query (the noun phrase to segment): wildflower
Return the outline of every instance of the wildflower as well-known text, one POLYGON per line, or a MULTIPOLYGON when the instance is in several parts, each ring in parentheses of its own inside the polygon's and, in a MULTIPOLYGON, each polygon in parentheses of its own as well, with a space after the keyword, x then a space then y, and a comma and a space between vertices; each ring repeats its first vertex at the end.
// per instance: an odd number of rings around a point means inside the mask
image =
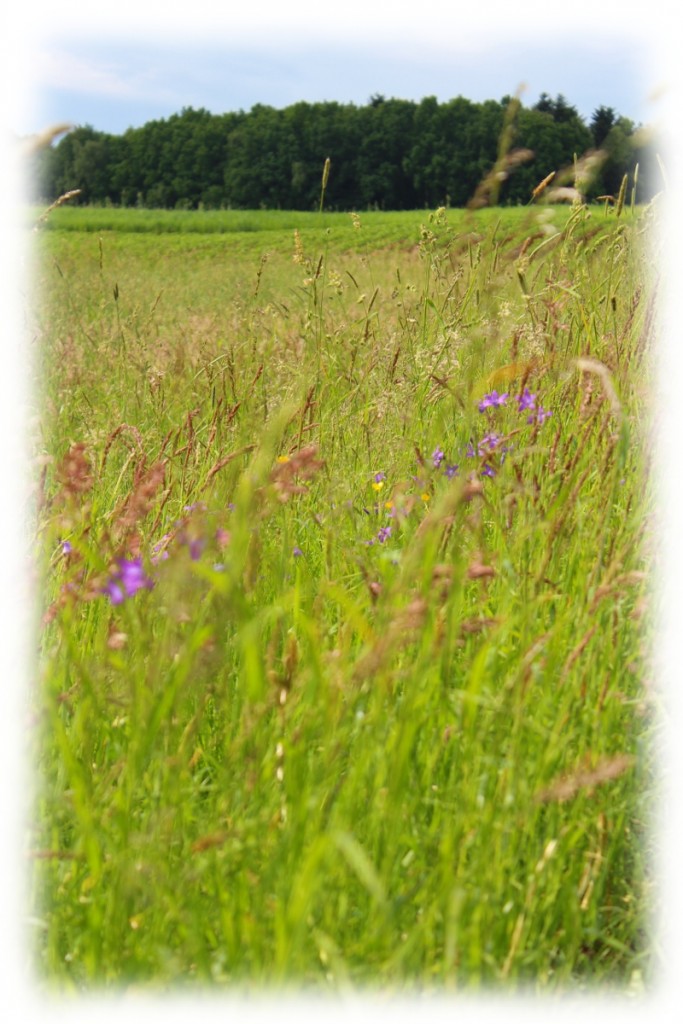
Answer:
POLYGON ((542 425, 544 421, 552 415, 552 410, 545 410, 541 405, 538 410, 536 420, 539 425, 542 425))
POLYGON ((426 491, 421 494, 421 498, 423 502, 428 503, 431 499, 431 495, 427 492, 426 491))
POLYGON ((153 564, 157 564, 161 560, 166 560, 170 556, 166 547, 171 538, 171 534, 167 533, 152 547, 152 556, 151 560, 153 564))
POLYGON ((63 541, 62 544, 62 554, 66 556, 72 553, 73 548, 69 541, 63 541))
POLYGON ((448 479, 452 479, 458 472, 459 468, 459 464, 447 464, 445 467, 445 474, 448 479))
POLYGON ((381 527, 378 532, 377 537, 379 543, 384 543, 391 535, 392 530, 391 526, 381 527))
POLYGON ((189 540, 188 545, 191 561, 198 561, 205 546, 205 540, 202 538, 193 538, 189 540))
POLYGON ((205 538, 198 536, 193 536, 182 530, 177 537, 178 543, 187 545, 190 557, 192 561, 198 561, 206 545, 205 538))
POLYGON ((518 398, 518 411, 532 410, 535 409, 535 403, 536 395, 531 393, 527 387, 525 387, 522 393, 518 398))
POLYGON ((486 448, 491 451, 495 450, 496 447, 500 441, 501 437, 499 434, 493 433, 489 433, 483 437, 479 445, 479 453, 480 455, 485 453, 486 448))
POLYGON ((295 545, 292 552, 293 557, 299 557, 303 556, 303 552, 299 547, 295 545))
POLYGON ((379 472, 375 474, 372 484, 373 490, 377 491, 381 490, 384 485, 384 481, 386 477, 385 473, 379 472))
POLYGON ((444 452, 437 446, 432 454, 432 459, 434 468, 438 468, 444 458, 444 452))
POLYGON ((471 458, 484 456, 489 451, 494 451, 501 439, 501 435, 494 433, 487 434, 478 442, 476 452, 472 443, 469 443, 466 452, 467 457, 471 458))
POLYGON ((119 570, 111 575, 102 592, 108 595, 113 605, 121 604, 126 598, 131 597, 139 590, 143 588, 151 589, 154 585, 153 581, 145 574, 140 557, 133 559, 120 559, 118 562, 119 570))
POLYGON ((500 395, 494 390, 483 397, 478 406, 479 411, 483 413, 488 408, 500 407, 504 406, 509 396, 508 392, 500 395))
POLYGON ((489 464, 485 464, 481 471, 484 476, 490 477, 494 477, 496 474, 494 469, 489 464))

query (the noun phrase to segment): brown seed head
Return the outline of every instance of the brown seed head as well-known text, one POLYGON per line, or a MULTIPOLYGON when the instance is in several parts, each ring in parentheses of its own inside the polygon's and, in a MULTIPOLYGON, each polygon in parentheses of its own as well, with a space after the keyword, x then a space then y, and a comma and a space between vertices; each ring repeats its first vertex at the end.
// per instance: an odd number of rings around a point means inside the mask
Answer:
POLYGON ((61 485, 60 496, 63 501, 88 492, 93 486, 93 477, 90 464, 85 452, 85 444, 82 442, 72 445, 57 469, 57 478, 61 485))

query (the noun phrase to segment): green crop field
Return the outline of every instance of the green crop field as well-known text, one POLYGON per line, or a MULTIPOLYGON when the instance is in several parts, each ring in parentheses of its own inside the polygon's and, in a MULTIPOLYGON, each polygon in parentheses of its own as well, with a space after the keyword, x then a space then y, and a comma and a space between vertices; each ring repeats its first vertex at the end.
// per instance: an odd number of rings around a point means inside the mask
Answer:
POLYGON ((70 990, 291 985, 337 992, 348 985, 406 991, 645 989, 653 971, 651 802, 656 788, 648 600, 653 539, 650 420, 656 317, 655 208, 552 207, 539 202, 522 209, 357 215, 56 209, 34 235, 35 292, 29 317, 41 412, 33 430, 36 541, 41 577, 30 755, 38 770, 30 839, 33 946, 37 974, 48 987, 70 990))

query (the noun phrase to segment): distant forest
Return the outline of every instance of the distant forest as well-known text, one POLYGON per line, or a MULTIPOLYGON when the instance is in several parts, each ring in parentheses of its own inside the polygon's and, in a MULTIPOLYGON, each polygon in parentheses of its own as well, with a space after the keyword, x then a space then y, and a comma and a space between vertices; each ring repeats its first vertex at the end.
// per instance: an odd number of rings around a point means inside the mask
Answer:
POLYGON ((372 209, 399 210, 467 205, 487 175, 494 184, 482 201, 501 204, 525 204, 544 177, 572 165, 575 157, 600 148, 607 155, 594 178, 583 190, 586 199, 618 194, 626 174, 631 186, 638 166, 636 199, 645 202, 662 187, 652 142, 644 142, 637 125, 610 107, 598 106, 587 124, 561 94, 554 99, 544 93, 530 109, 511 97, 476 103, 461 97, 440 104, 433 96, 417 102, 374 95, 365 106, 333 102, 299 103, 280 109, 258 104, 250 110, 217 115, 192 107, 116 136, 87 126, 77 127, 34 158, 33 198, 49 203, 73 188, 82 190, 78 201, 85 204, 185 209, 318 209, 321 199, 321 174, 327 157, 331 163, 324 198, 325 209, 344 211, 372 209))

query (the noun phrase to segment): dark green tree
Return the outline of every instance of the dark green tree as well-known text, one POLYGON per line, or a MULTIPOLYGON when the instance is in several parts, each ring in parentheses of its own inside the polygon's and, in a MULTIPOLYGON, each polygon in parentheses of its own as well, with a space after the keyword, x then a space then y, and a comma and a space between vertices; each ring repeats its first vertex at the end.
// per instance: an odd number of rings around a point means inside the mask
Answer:
POLYGON ((509 98, 475 103, 461 96, 441 104, 432 95, 417 103, 376 94, 364 105, 301 102, 283 109, 259 104, 250 110, 216 115, 204 109, 185 108, 167 119, 154 120, 114 137, 87 125, 76 129, 36 158, 32 184, 37 197, 49 201, 74 188, 82 189, 81 202, 180 208, 213 207, 317 209, 320 202, 321 174, 326 158, 331 160, 331 172, 324 197, 327 209, 347 210, 374 207, 389 209, 466 205, 478 192, 477 202, 528 203, 533 188, 549 173, 572 165, 574 158, 599 145, 607 154, 607 162, 590 195, 617 193, 625 173, 633 178, 639 165, 639 198, 648 198, 655 189, 653 149, 629 121, 605 106, 596 108, 589 127, 561 94, 553 99, 544 92, 530 110, 509 98), (500 164, 502 156, 516 149, 533 150, 533 160, 500 164), (495 169, 503 172, 495 188, 479 188, 495 169))
POLYGON ((578 119, 579 117, 577 109, 573 106, 569 105, 562 94, 558 94, 554 100, 546 93, 541 93, 539 100, 535 105, 533 109, 549 114, 556 123, 560 124, 578 119))
POLYGON ((590 123, 590 128, 593 138, 593 144, 596 149, 601 147, 611 129, 616 122, 618 118, 616 111, 611 107, 600 106, 593 112, 590 123))

